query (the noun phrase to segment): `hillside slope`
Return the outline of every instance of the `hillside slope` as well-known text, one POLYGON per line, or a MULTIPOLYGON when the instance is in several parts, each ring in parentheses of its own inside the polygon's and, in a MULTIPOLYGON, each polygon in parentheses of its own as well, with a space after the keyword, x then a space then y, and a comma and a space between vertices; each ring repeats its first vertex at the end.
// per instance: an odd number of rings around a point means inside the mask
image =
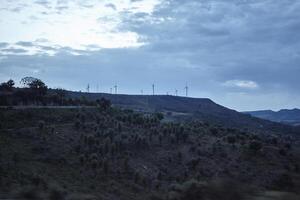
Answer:
POLYGON ((266 119, 272 121, 277 122, 298 126, 300 125, 300 109, 290 109, 292 110, 286 109, 282 109, 282 110, 275 112, 277 111, 268 110, 254 111, 244 112, 258 118, 266 119))
POLYGON ((54 200, 185 200, 218 200, 222 199, 227 200, 255 200, 270 199, 274 200, 299 199, 300 176, 299 172, 300 160, 300 143, 299 137, 287 135, 258 134, 253 132, 216 126, 210 124, 197 121, 185 123, 174 123, 162 122, 154 115, 145 115, 115 108, 104 110, 95 107, 66 109, 62 108, 7 109, 0 110, 1 121, 0 133, 0 199, 18 199, 31 200, 35 199, 54 200))
POLYGON ((250 116, 252 115, 241 113, 217 104, 208 98, 191 98, 163 95, 116 95, 100 93, 87 93, 69 92, 68 95, 73 98, 85 98, 89 100, 95 100, 103 97, 111 100, 114 105, 139 111, 146 112, 164 112, 169 117, 174 118, 172 119, 188 120, 198 119, 203 121, 222 125, 227 127, 244 128, 257 131, 267 131, 287 133, 300 133, 299 128, 289 126, 250 116))

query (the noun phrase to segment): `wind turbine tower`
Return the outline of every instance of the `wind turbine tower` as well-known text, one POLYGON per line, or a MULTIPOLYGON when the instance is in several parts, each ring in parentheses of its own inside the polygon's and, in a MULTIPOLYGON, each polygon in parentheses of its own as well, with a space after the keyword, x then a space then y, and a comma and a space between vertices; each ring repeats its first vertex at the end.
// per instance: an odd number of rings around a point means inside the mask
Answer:
POLYGON ((188 97, 188 89, 189 89, 187 84, 186 83, 185 89, 186 97, 188 97))
POLYGON ((114 87, 115 91, 115 94, 117 94, 117 87, 119 86, 115 85, 114 87))
POLYGON ((152 92, 154 96, 155 94, 155 86, 156 85, 152 84, 152 92))
POLYGON ((88 84, 86 89, 87 89, 88 94, 90 91, 90 85, 88 84))

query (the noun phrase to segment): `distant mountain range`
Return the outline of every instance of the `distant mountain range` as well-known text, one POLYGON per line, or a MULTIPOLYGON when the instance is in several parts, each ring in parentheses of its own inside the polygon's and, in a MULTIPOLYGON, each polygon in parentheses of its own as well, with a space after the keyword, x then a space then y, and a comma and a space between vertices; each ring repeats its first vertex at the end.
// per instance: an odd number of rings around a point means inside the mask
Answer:
POLYGON ((245 112, 243 113, 249 114, 255 117, 261 118, 262 119, 266 119, 271 121, 283 123, 295 126, 300 126, 300 109, 295 109, 297 108, 289 110, 290 109, 283 109, 279 111, 275 112, 277 111, 268 110, 254 111, 245 112))
POLYGON ((127 95, 117 94, 95 93, 68 92, 68 96, 72 98, 85 98, 89 100, 95 100, 103 97, 112 101, 112 105, 147 113, 148 112, 164 112, 166 120, 195 120, 195 119, 217 124, 231 128, 244 128, 256 131, 269 132, 267 131, 285 133, 287 132, 300 134, 300 128, 291 126, 254 117, 246 113, 241 113, 217 104, 208 98, 191 98, 166 95, 127 95))

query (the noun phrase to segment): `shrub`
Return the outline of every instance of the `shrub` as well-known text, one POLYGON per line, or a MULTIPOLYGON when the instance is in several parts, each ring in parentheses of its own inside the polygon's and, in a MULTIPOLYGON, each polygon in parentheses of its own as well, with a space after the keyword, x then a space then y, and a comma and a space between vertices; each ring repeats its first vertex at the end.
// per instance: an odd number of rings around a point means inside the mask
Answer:
POLYGON ((51 127, 51 134, 53 135, 55 131, 55 128, 53 127, 51 127))
POLYGON ((16 199, 33 200, 39 200, 41 199, 41 195, 37 190, 36 188, 32 187, 25 187, 27 188, 23 188, 16 192, 16 194, 14 195, 16 199))
POLYGON ((127 171, 129 170, 129 158, 127 155, 124 160, 124 170, 127 171))
POLYGON ((134 182, 137 184, 139 182, 140 178, 140 176, 138 172, 136 172, 134 176, 134 182))
POLYGON ((256 140, 254 140, 250 142, 249 145, 249 150, 254 153, 256 154, 256 153, 262 149, 262 143, 256 140))
POLYGON ((85 157, 84 154, 81 154, 79 158, 80 164, 83 165, 84 165, 85 161, 85 157))
POLYGON ((95 159, 94 158, 91 162, 91 165, 93 169, 96 169, 98 165, 98 161, 95 159))
POLYGON ((233 136, 228 136, 227 138, 227 142, 230 144, 234 144, 236 142, 236 138, 233 136))
POLYGON ((282 156, 286 156, 287 154, 286 150, 282 148, 279 150, 279 154, 282 156))
POLYGON ((186 182, 185 182, 181 185, 174 185, 171 189, 168 195, 169 199, 184 200, 241 200, 245 199, 244 191, 234 183, 225 181, 214 181, 209 183, 196 181, 197 180, 190 180, 186 182))
POLYGON ((77 118, 74 124, 74 125, 76 129, 80 129, 80 125, 81 125, 79 118, 78 120, 77 118))
POLYGON ((49 200, 64 200, 65 198, 65 193, 60 188, 56 187, 52 187, 49 193, 49 200))
POLYGON ((43 130, 45 126, 45 122, 41 120, 38 122, 38 128, 41 130, 43 130))
POLYGON ((292 178, 289 174, 283 173, 285 174, 282 174, 277 178, 274 180, 273 185, 276 189, 284 190, 285 189, 291 190, 294 186, 294 183, 292 178))
POLYGON ((212 135, 216 136, 218 133, 218 129, 214 127, 215 128, 210 128, 210 133, 211 131, 212 135))
POLYGON ((103 172, 106 174, 108 174, 109 168, 109 164, 107 159, 103 160, 103 172))

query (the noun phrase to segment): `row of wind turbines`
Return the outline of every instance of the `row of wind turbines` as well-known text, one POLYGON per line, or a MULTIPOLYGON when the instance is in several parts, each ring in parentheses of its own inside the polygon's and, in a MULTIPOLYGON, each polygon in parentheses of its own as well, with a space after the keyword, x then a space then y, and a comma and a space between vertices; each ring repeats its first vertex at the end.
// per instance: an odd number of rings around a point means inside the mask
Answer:
MULTIPOLYGON (((110 88, 110 94, 118 94, 118 86, 117 84, 115 85, 114 86, 110 88)), ((186 85, 184 88, 186 98, 187 96, 188 98, 188 94, 189 88, 187 84, 186 85)), ((155 90, 155 84, 152 84, 152 95, 156 95, 155 90)), ((90 84, 88 84, 86 90, 87 93, 90 93, 90 84)), ((178 96, 178 91, 176 88, 174 94, 176 96, 178 96)), ((99 84, 97 84, 96 89, 97 92, 99 92, 99 84)), ((140 92, 141 92, 141 95, 145 95, 144 94, 143 88, 140 92)), ((168 95, 170 95, 168 91, 167 94, 168 95)))

